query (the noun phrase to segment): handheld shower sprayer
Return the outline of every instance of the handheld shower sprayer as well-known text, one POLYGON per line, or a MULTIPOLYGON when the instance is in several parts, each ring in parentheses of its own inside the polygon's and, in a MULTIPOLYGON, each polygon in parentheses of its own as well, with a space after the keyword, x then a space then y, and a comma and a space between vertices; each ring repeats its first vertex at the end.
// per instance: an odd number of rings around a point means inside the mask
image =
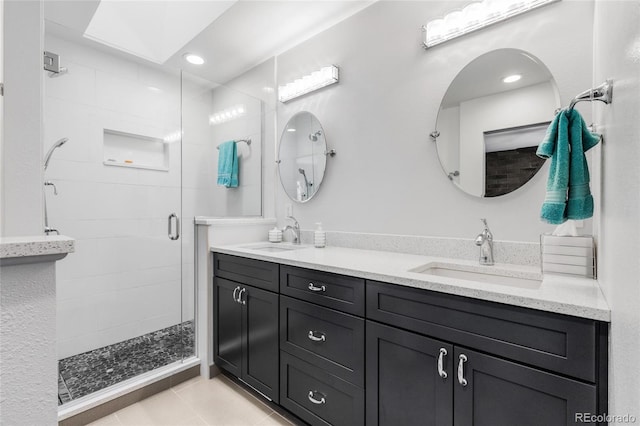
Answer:
POLYGON ((48 166, 48 164, 54 151, 68 141, 68 138, 61 138, 52 145, 52 146, 46 154, 44 158, 44 170, 46 170, 48 166))

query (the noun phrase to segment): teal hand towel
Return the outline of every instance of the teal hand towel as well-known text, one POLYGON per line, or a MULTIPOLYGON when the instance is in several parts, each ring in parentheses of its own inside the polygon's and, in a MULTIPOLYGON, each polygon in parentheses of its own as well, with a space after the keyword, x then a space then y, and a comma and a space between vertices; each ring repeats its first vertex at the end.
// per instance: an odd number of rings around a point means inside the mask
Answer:
POLYGON ((543 142, 539 145, 536 153, 539 157, 551 160, 546 190, 546 196, 541 211, 541 219, 552 224, 562 224, 568 219, 585 219, 593 216, 593 200, 589 187, 589 175, 588 168, 584 153, 597 144, 600 139, 598 135, 590 132, 578 111, 574 110, 563 110, 558 113, 548 128, 543 142))
POLYGON ((217 184, 229 188, 234 187, 238 187, 238 177, 239 161, 237 153, 236 141, 223 142, 219 147, 218 166, 218 173, 217 184))

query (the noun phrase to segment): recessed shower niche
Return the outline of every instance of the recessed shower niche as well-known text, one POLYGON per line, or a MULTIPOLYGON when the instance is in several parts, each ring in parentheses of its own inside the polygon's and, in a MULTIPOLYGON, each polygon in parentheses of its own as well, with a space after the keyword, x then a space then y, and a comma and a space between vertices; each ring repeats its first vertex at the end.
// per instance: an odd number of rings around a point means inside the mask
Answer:
POLYGON ((103 138, 103 164, 111 166, 128 167, 164 171, 169 171, 169 144, 160 138, 135 134, 108 129, 104 129, 103 138))

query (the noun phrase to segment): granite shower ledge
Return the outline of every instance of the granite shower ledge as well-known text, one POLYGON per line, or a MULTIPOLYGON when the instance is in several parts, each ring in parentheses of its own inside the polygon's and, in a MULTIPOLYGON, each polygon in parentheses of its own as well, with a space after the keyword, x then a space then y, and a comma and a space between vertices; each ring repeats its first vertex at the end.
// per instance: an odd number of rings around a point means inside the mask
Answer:
MULTIPOLYGON (((608 322, 610 321, 610 309, 596 280, 574 277, 554 275, 545 275, 540 287, 536 289, 515 288, 505 285, 482 283, 474 281, 427 275, 408 271, 430 262, 453 263, 477 267, 478 262, 440 257, 338 247, 327 247, 320 249, 309 247, 279 252, 264 252, 251 249, 251 245, 240 245, 210 246, 211 251, 316 270, 434 291, 544 311, 608 322)), ((496 266, 514 271, 513 277, 522 273, 534 273, 540 271, 537 267, 496 264, 496 266)))
POLYGON ((75 240, 71 238, 63 236, 28 236, 26 237, 6 237, 0 238, 0 264, 4 266, 9 265, 54 261, 62 259, 69 253, 75 252, 75 240))

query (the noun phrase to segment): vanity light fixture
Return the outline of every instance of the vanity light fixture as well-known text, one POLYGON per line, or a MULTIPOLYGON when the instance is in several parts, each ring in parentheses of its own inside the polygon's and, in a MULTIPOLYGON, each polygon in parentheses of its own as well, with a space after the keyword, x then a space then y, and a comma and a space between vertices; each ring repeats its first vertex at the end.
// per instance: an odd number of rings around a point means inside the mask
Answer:
POLYGON ((231 121, 242 116, 246 115, 246 109, 244 105, 237 105, 212 114, 209 118, 210 125, 215 125, 220 124, 231 121))
POLYGON ((504 80, 501 80, 505 83, 512 83, 520 80, 523 77, 519 74, 513 74, 515 75, 510 75, 502 79, 504 80))
POLYGON ((485 0, 473 2, 461 10, 454 11, 448 14, 443 18, 428 22, 423 28, 424 34, 424 47, 429 48, 458 37, 526 12, 560 0, 485 0))
POLYGON ((338 82, 339 80, 339 75, 338 66, 332 65, 321 69, 287 84, 278 87, 278 100, 283 103, 295 98, 319 89, 338 82))
POLYGON ((184 59, 191 64, 196 65, 201 65, 205 62, 203 58, 195 54, 191 53, 185 53, 183 56, 184 59))

